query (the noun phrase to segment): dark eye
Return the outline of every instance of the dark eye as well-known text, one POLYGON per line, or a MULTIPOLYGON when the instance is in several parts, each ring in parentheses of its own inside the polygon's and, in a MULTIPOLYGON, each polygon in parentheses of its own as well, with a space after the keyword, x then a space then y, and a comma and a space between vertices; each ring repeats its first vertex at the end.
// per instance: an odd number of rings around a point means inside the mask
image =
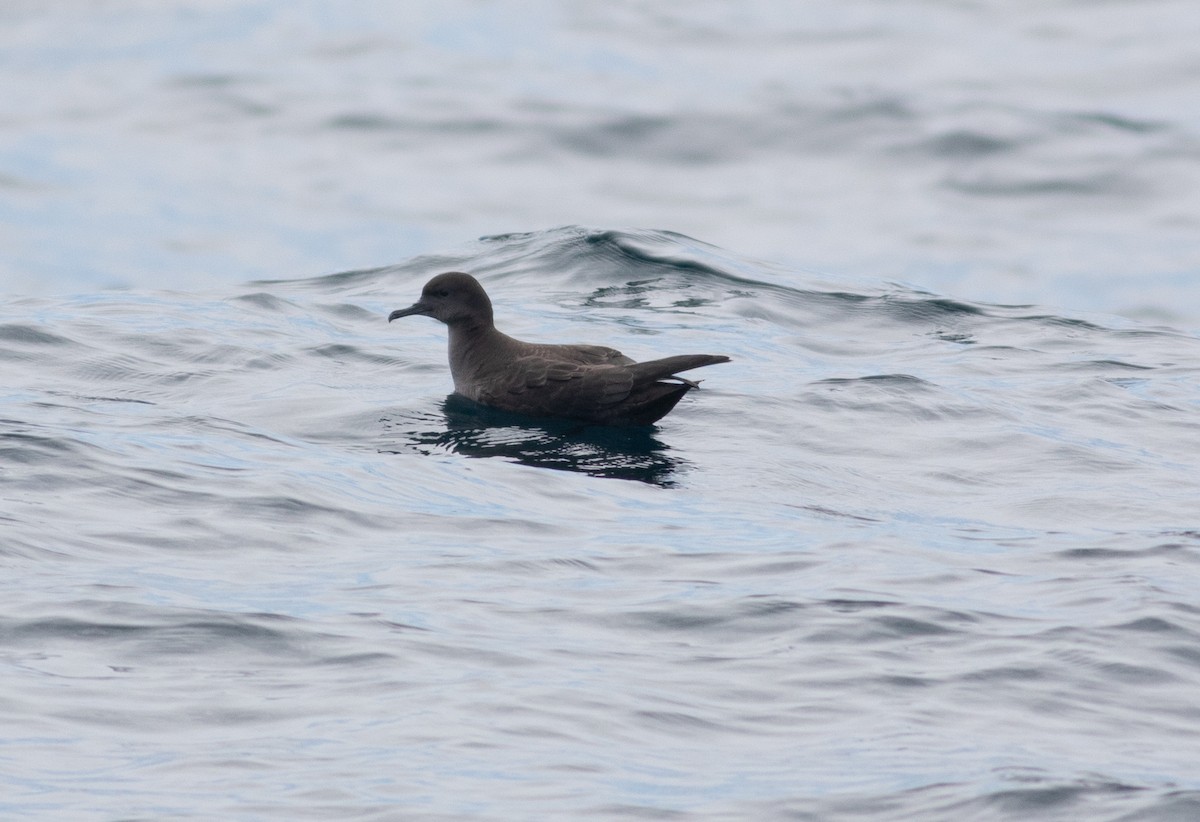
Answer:
POLYGON ((449 291, 446 289, 438 289, 433 292, 433 296, 440 298, 444 298, 449 296, 449 291))

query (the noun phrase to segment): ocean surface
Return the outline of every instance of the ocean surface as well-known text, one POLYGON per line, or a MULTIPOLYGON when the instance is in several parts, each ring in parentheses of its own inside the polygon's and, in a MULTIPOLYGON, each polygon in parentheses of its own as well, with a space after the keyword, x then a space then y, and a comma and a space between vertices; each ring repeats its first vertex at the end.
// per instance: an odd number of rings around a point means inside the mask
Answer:
POLYGON ((1200 337, 1168 328, 963 301, 913 289, 830 282, 742 259, 679 234, 569 228, 484 239, 471 254, 417 258, 398 266, 198 293, 132 292, 8 300, 0 319, 4 380, 0 451, 4 578, 0 585, 1 816, 66 819, 359 819, 672 818, 693 819, 1194 819, 1200 812, 1200 417, 1200 337), (387 324, 388 310, 411 303, 429 272, 469 268, 493 289, 500 327, 523 338, 607 342, 639 357, 713 351, 732 356, 656 428, 608 429, 511 419, 450 396, 444 326, 422 317, 387 324))
POLYGON ((1200 817, 1200 162, 1200 18, 1186 2, 546 2, 18 1, 0 6, 0 820, 685 820, 689 822, 1193 822, 1200 817), (421 316, 386 322, 435 272, 471 271, 491 292, 500 329, 525 340, 609 344, 638 359, 693 352, 730 355, 656 427, 609 429, 498 414, 451 395, 444 326, 421 316))

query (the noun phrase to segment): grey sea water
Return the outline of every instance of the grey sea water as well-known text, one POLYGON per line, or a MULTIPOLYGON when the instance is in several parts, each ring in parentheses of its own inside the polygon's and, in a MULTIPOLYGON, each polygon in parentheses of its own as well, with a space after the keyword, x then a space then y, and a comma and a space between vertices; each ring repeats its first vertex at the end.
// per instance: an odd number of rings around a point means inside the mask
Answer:
POLYGON ((55 818, 204 818, 1189 819, 1200 811, 1200 613, 1195 596, 1199 574, 1200 338, 1171 329, 963 301, 893 285, 869 289, 751 262, 677 234, 570 229, 488 238, 464 255, 418 258, 399 266, 195 294, 142 292, 9 300, 0 319, 5 379, 0 486, 4 507, 0 639, 4 815, 55 818), (467 267, 491 286, 501 327, 519 336, 608 342, 640 357, 699 349, 733 356, 655 429, 613 430, 517 420, 450 398, 443 326, 422 318, 387 325, 388 309, 409 303, 431 271, 467 267))
POLYGON ((755 258, 880 280, 913 282, 932 290, 991 302, 1030 303, 1200 327, 1197 237, 1200 233, 1200 89, 1194 47, 1200 28, 1191 0, 821 0, 661 1, 410 0, 400 3, 304 0, 59 0, 53 4, 13 0, 0 5, 0 281, 18 293, 62 293, 115 285, 186 290, 259 278, 280 279, 391 264, 497 233, 575 224, 675 230, 755 258))
POLYGON ((535 2, 64 1, 0 6, 0 818, 62 820, 670 819, 1189 822, 1200 817, 1200 175, 1195 54, 1200 18, 1188 2, 535 2), (639 358, 699 351, 731 355, 657 427, 619 431, 504 416, 451 396, 444 327, 422 317, 387 323, 434 272, 467 269, 489 287, 501 329, 524 339, 608 344, 639 358))

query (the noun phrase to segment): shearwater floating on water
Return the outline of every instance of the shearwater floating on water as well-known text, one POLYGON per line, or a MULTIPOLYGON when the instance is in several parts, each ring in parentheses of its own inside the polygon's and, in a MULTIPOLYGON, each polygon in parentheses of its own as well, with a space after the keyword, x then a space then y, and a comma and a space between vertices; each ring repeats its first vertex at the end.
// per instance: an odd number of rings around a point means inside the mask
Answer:
POLYGON ((450 272, 437 275, 424 286, 419 300, 410 307, 393 311, 387 320, 418 314, 433 317, 449 327, 449 362, 456 392, 484 405, 528 415, 558 417, 605 425, 650 425, 665 416, 689 390, 698 387, 697 383, 675 375, 679 372, 730 361, 728 356, 703 354, 679 355, 638 363, 614 349, 597 345, 528 343, 503 334, 494 325, 491 300, 479 282, 468 273, 450 272))

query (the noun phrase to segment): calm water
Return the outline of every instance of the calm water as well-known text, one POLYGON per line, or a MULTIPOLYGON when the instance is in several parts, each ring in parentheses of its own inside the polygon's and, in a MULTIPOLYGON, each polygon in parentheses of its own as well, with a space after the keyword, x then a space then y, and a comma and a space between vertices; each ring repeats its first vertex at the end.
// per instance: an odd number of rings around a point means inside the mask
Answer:
POLYGON ((1200 21, 1189 2, 811 3, 419 2, 65 2, 0 7, 0 764, 0 818, 62 820, 507 820, 580 819, 1194 822, 1200 809, 1200 149, 1195 53, 1200 21), (510 418, 451 397, 443 326, 421 317, 387 324, 434 272, 472 271, 492 292, 501 329, 525 339, 609 344, 639 358, 698 351, 731 355, 656 428, 616 431, 510 418))

